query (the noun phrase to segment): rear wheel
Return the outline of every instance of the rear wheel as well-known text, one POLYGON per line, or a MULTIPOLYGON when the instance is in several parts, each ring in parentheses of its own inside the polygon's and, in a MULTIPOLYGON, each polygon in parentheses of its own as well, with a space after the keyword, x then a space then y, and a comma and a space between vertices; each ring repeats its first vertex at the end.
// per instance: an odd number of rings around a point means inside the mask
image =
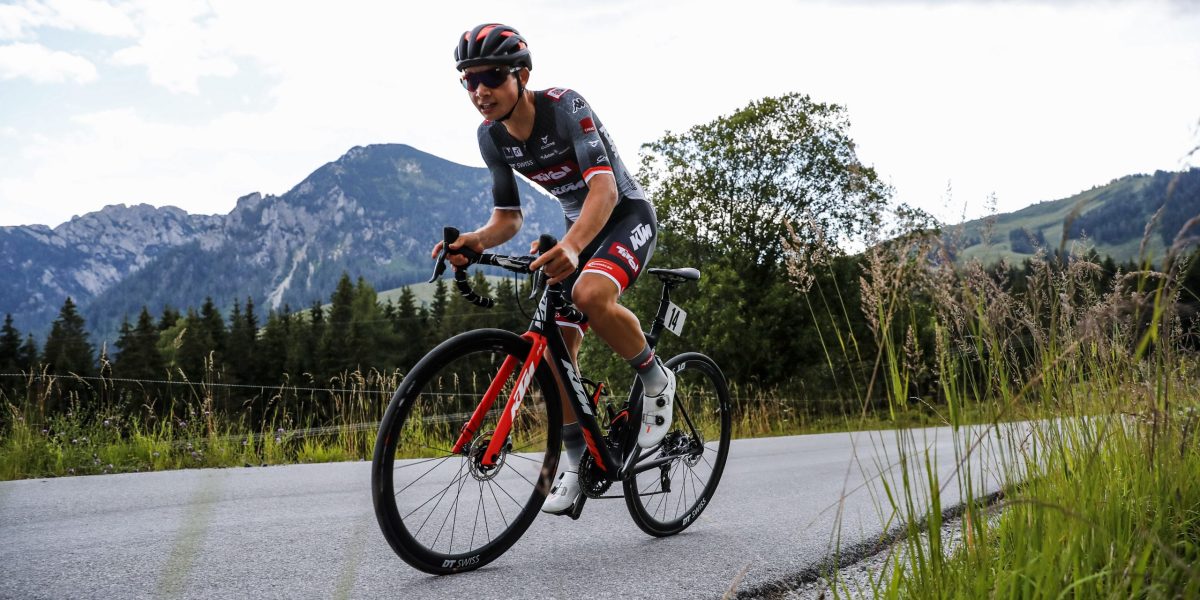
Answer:
POLYGON ((429 573, 444 574, 472 570, 492 562, 516 542, 537 515, 557 467, 561 433, 561 409, 553 377, 543 364, 531 379, 509 436, 493 465, 484 464, 483 456, 532 345, 518 335, 503 330, 477 330, 452 337, 425 356, 408 374, 393 397, 381 423, 373 459, 372 488, 375 510, 382 532, 395 552, 413 567, 429 573), (451 448, 507 359, 512 357, 517 365, 501 384, 501 390, 474 439, 456 454, 451 448))
POLYGON ((641 529, 654 536, 668 536, 679 532, 691 525, 709 504, 721 477, 728 453, 731 431, 731 408, 726 381, 716 363, 706 356, 696 353, 686 353, 671 358, 663 364, 675 373, 677 384, 674 402, 672 427, 657 450, 640 460, 639 464, 665 458, 662 465, 636 474, 624 481, 624 494, 630 514, 641 529))

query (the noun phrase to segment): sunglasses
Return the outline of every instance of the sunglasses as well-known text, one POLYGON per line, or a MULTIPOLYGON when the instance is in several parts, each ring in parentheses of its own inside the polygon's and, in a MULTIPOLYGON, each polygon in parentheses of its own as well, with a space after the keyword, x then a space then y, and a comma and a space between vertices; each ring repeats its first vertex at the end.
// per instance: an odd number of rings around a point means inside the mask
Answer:
POLYGON ((465 73, 461 76, 460 80, 464 88, 470 92, 475 92, 479 85, 494 89, 504 84, 510 74, 520 70, 516 68, 496 67, 492 69, 484 71, 472 73, 465 73))

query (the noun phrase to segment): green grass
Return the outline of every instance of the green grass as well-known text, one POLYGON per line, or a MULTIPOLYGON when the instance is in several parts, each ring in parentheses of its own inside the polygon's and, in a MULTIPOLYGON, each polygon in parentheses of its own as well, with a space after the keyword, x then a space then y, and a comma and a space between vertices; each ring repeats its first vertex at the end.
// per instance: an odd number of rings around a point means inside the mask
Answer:
MULTIPOLYGON (((885 474, 878 508, 885 531, 899 524, 906 535, 890 552, 885 568, 866 581, 845 571, 828 572, 828 597, 935 598, 1200 598, 1200 356, 1186 345, 1177 305, 1179 265, 1170 266, 1164 275, 1125 278, 1110 290, 1088 290, 1085 282, 1098 266, 1079 260, 1058 269, 1041 262, 1024 296, 1014 297, 985 275, 977 262, 952 275, 947 262, 929 263, 904 259, 938 251, 937 241, 926 239, 875 254, 865 282, 880 324, 875 331, 881 350, 875 373, 887 390, 894 420, 902 422, 913 409, 905 391, 915 371, 906 359, 909 338, 896 335, 897 325, 937 339, 936 369, 950 424, 956 431, 953 480, 963 492, 945 496, 934 458, 899 429, 888 449, 905 466, 897 476, 885 474), (969 458, 981 449, 967 424, 982 421, 1005 441, 1006 457, 998 465, 1004 477, 1002 500, 988 511, 980 504, 985 491, 969 458), (965 505, 961 523, 962 543, 953 547, 941 528, 944 509, 965 505), (1022 444, 1006 436, 1002 422, 1018 416, 1030 420, 1032 435, 1022 444), (938 297, 931 319, 917 319, 911 297, 938 297)), ((875 475, 876 465, 860 465, 865 475, 875 475)))

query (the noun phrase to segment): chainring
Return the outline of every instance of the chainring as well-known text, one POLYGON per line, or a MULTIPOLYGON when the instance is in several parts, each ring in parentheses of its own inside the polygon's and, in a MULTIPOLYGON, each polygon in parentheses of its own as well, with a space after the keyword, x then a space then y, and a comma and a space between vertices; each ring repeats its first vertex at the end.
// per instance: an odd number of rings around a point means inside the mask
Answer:
POLYGON ((579 481, 582 490, 587 497, 592 498, 599 498, 609 489, 613 482, 612 480, 608 478, 604 471, 600 470, 593 456, 589 453, 585 453, 580 462, 579 469, 579 481))

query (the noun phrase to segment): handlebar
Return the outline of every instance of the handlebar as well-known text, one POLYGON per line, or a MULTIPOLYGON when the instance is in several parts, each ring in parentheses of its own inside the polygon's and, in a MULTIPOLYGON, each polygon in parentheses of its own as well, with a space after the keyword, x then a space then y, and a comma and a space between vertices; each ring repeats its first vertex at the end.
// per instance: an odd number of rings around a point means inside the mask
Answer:
MULTIPOLYGON (((459 229, 452 227, 444 227, 442 252, 438 258, 430 283, 435 281, 445 272, 447 256, 460 255, 468 259, 468 264, 481 264, 495 266, 520 274, 529 274, 533 276, 534 282, 531 299, 546 286, 547 276, 539 269, 535 271, 529 268, 536 257, 526 255, 515 256, 476 252, 466 247, 451 250, 449 246, 460 237, 459 229)), ((454 280, 460 295, 469 302, 484 308, 492 308, 495 304, 493 299, 479 295, 472 290, 465 268, 455 269, 454 280)), ((577 308, 568 305, 560 308, 558 315, 565 320, 581 324, 587 319, 577 308)), ((557 244, 557 239, 549 234, 542 234, 538 241, 538 254, 546 253, 557 244)), ((551 290, 561 294, 561 289, 557 283, 551 290)))

